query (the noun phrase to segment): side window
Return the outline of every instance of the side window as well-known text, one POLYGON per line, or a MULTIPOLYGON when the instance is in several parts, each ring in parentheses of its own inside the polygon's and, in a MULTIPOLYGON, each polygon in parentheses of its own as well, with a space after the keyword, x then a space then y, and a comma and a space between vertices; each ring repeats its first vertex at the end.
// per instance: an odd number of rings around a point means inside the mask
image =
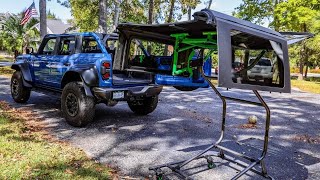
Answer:
POLYGON ((102 53, 102 52, 96 40, 92 37, 84 37, 82 43, 82 53, 102 53))
POLYGON ((45 46, 41 47, 40 47, 38 55, 39 54, 48 55, 52 55, 54 52, 54 50, 56 42, 56 38, 51 38, 47 40, 45 46))
POLYGON ((231 31, 232 49, 232 79, 234 83, 241 84, 247 84, 264 86, 279 87, 284 87, 283 72, 284 72, 283 65, 283 54, 281 44, 264 38, 242 32, 235 30, 231 31))
POLYGON ((173 47, 169 45, 167 45, 168 49, 168 52, 166 56, 165 54, 165 52, 166 44, 150 41, 139 39, 132 39, 130 42, 130 47, 128 57, 129 66, 136 66, 151 67, 155 67, 155 58, 150 58, 152 57, 167 56, 170 56, 173 52, 173 47), (148 46, 151 47, 151 52, 148 52, 148 46))
POLYGON ((69 55, 73 53, 75 49, 75 37, 61 37, 61 41, 60 39, 58 54, 61 55, 69 55))

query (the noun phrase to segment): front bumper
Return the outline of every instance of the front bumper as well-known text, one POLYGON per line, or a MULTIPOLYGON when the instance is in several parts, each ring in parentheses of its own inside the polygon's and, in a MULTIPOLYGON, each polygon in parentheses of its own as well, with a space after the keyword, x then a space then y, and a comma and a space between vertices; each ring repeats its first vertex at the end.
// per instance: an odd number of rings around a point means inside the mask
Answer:
POLYGON ((272 73, 267 74, 257 73, 248 73, 248 77, 251 79, 272 79, 273 75, 272 73))
POLYGON ((160 93, 162 90, 162 86, 159 86, 155 85, 153 86, 141 86, 122 88, 114 88, 100 87, 96 87, 92 88, 92 91, 95 97, 102 101, 105 100, 111 100, 122 101, 129 100, 130 98, 149 97, 160 94, 160 93), (124 97, 115 99, 113 97, 113 92, 124 92, 124 97))

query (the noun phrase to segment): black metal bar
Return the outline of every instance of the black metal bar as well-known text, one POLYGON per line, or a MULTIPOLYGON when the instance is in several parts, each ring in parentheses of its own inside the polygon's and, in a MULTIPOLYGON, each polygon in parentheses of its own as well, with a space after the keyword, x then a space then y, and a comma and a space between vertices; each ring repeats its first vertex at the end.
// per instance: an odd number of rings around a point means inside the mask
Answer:
POLYGON ((256 161, 256 159, 245 155, 229 149, 225 147, 218 145, 216 145, 216 147, 222 150, 230 153, 235 155, 246 159, 252 162, 256 161))
POLYGON ((237 179, 243 175, 248 171, 252 169, 253 167, 259 163, 260 162, 254 162, 252 163, 239 173, 231 179, 234 180, 236 180, 237 179))
POLYGON ((266 103, 258 92, 259 91, 253 90, 254 93, 257 97, 265 109, 266 111, 266 119, 265 130, 264 143, 262 155, 261 154, 260 160, 263 160, 266 155, 268 147, 269 134, 270 122, 270 109, 266 103))
POLYGON ((210 146, 204 150, 193 157, 185 161, 178 166, 181 168, 186 165, 192 161, 196 159, 213 148, 216 146, 214 145, 212 145, 210 146))
POLYGON ((264 106, 259 102, 257 102, 245 100, 231 97, 223 96, 224 98, 229 100, 236 101, 249 104, 260 106, 264 106))

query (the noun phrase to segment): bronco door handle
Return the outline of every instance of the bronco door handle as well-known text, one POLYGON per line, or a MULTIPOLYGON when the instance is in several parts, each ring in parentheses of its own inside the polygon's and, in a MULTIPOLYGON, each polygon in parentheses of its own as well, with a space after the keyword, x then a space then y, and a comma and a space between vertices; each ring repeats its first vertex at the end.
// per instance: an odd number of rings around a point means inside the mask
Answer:
POLYGON ((70 63, 68 62, 63 63, 64 66, 70 66, 70 63))

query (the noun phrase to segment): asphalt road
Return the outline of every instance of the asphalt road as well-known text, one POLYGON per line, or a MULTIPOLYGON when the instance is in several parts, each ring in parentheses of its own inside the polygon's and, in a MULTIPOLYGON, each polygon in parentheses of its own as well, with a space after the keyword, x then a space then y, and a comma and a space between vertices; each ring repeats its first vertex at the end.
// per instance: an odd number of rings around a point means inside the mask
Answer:
POLYGON ((12 62, 4 62, 0 61, 0 67, 9 66, 13 65, 12 64, 12 62))
MULTIPOLYGON (((318 73, 309 73, 308 72, 307 77, 311 77, 320 78, 320 74, 318 73)), ((292 76, 298 77, 300 75, 297 73, 291 73, 291 77, 292 76)))
MULTIPOLYGON (((103 163, 108 164, 119 170, 121 175, 140 178, 149 176, 148 167, 177 160, 186 159, 199 152, 218 139, 221 120, 221 102, 210 89, 202 89, 191 92, 180 92, 172 88, 165 88, 160 96, 160 101, 156 110, 147 116, 137 116, 132 113, 125 103, 120 103, 114 107, 107 107, 102 104, 96 106, 96 120, 85 128, 74 128, 68 125, 61 116, 59 97, 37 93, 33 93, 27 104, 15 104, 10 96, 9 81, 6 77, 0 76, 0 100, 5 100, 17 108, 29 108, 37 114, 36 119, 48 123, 48 127, 55 136, 72 144, 82 149, 90 156, 103 163)), ((271 124, 269 150, 266 159, 266 164, 270 175, 277 179, 320 179, 320 95, 301 92, 294 90, 291 94, 267 93, 262 93, 270 107, 272 119, 271 124), (304 137, 308 138, 304 142, 304 137)), ((228 101, 228 112, 226 128, 226 139, 224 145, 245 154, 251 154, 258 157, 261 153, 264 125, 264 112, 262 108, 228 101), (258 129, 244 129, 239 127, 246 122, 249 115, 256 115, 258 119, 258 129), (234 140, 248 145, 240 147, 234 140)), ((242 169, 238 166, 218 159, 214 159, 218 167, 202 172, 206 167, 206 161, 202 159, 186 167, 194 179, 229 179, 242 169), (197 169, 190 166, 196 165, 197 169)), ((226 95, 254 100, 253 94, 249 91, 231 90, 219 89, 226 95)), ((240 179, 261 179, 261 177, 250 172, 240 179)), ((173 174, 169 179, 178 179, 173 174)))

